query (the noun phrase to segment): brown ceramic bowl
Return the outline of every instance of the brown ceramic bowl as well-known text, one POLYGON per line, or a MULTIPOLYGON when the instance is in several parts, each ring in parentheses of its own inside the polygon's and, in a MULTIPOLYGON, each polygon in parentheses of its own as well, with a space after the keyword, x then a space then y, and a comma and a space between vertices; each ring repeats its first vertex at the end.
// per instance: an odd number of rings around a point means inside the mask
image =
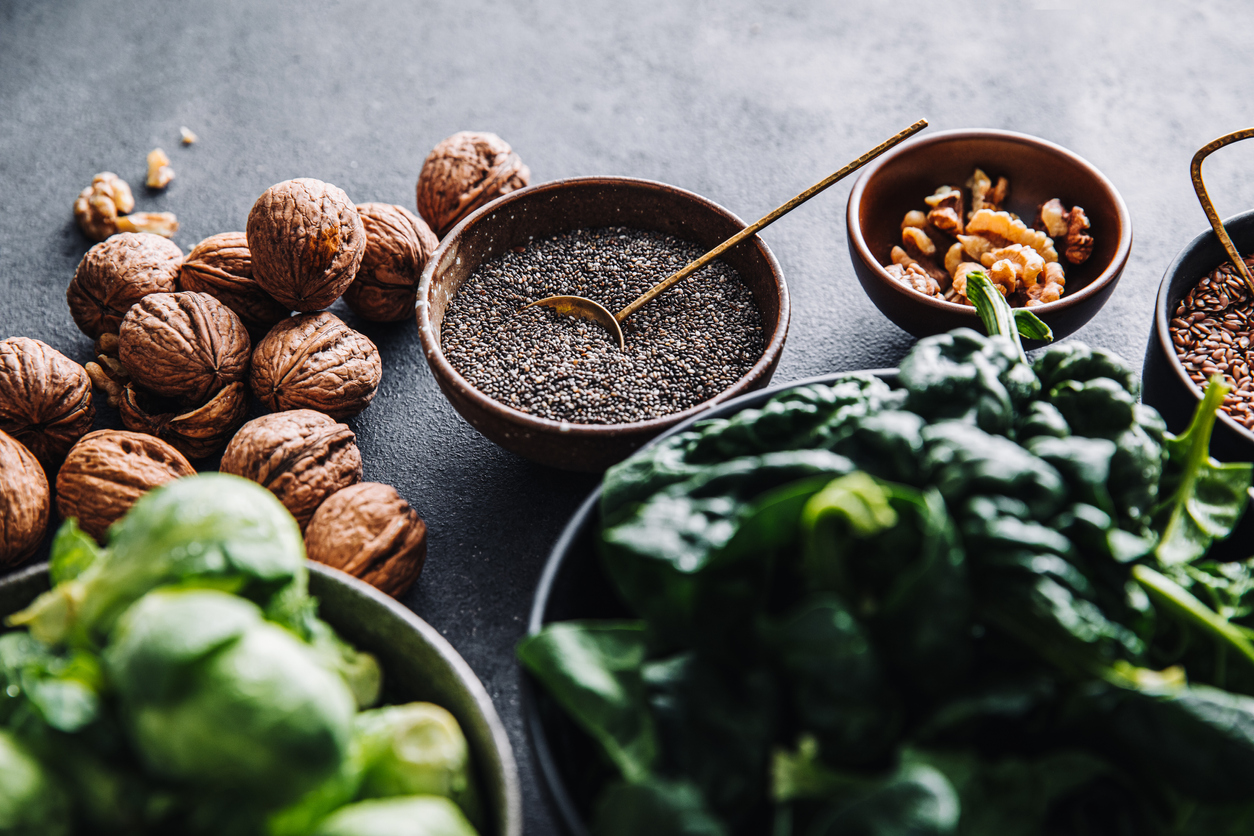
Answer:
POLYGON ((847 210, 848 244, 856 274, 868 296, 891 321, 914 336, 922 337, 964 326, 982 330, 973 307, 924 296, 893 280, 882 266, 891 263, 890 250, 900 242, 900 223, 908 210, 926 208, 923 200, 942 184, 963 185, 977 166, 994 178, 1005 175, 1011 184, 1006 208, 1031 223, 1040 204, 1056 196, 1067 206, 1082 205, 1090 221, 1095 244, 1090 258, 1081 266, 1066 264, 1066 292, 1060 300, 1031 308, 1060 339, 1074 332, 1094 316, 1110 296, 1126 264, 1132 241, 1131 219, 1123 199, 1110 181, 1088 162, 1060 146, 1032 136, 1001 130, 977 129, 934 133, 897 147, 866 167, 851 191, 847 210))
POLYGON ((541 183, 500 197, 467 217, 445 237, 425 268, 418 291, 417 316, 422 346, 433 375, 454 408, 486 438, 521 456, 561 469, 598 472, 622 460, 659 433, 716 403, 767 385, 777 365, 785 341, 790 313, 788 293, 779 264, 759 236, 742 242, 721 257, 747 282, 762 316, 766 349, 746 375, 720 394, 687 410, 645 421, 619 424, 575 424, 539 418, 514 409, 483 395, 452 367, 440 348, 440 331, 446 309, 464 280, 482 263, 533 238, 542 238, 581 228, 620 226, 663 232, 711 249, 747 225, 737 217, 714 203, 688 191, 653 181, 619 177, 581 177, 541 183))

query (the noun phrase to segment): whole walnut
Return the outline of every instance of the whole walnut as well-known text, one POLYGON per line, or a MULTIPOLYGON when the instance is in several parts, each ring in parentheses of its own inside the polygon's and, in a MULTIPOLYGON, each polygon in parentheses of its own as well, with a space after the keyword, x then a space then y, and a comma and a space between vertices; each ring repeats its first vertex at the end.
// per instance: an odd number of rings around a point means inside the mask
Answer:
POLYGON ((179 285, 181 290, 209 293, 237 314, 250 331, 263 334, 276 323, 288 317, 291 311, 278 302, 258 285, 253 276, 252 262, 245 232, 228 232, 211 236, 197 244, 187 255, 181 266, 179 285))
POLYGON ((151 489, 180 477, 194 475, 195 470, 184 456, 168 444, 150 435, 120 430, 99 430, 86 435, 70 451, 56 478, 57 508, 63 518, 76 518, 82 530, 102 542, 110 525, 126 514, 138 498, 151 489))
POLYGON ((246 378, 251 350, 250 339, 239 317, 221 302, 206 293, 184 292, 148 294, 133 305, 120 324, 118 358, 134 383, 155 393, 191 405, 200 405, 223 388, 246 378))
POLYGON ((82 332, 95 340, 107 333, 116 334, 123 318, 134 303, 150 293, 175 291, 183 253, 173 242, 152 233, 119 233, 90 248, 78 266, 67 291, 67 299, 73 319, 82 332))
POLYGON ((350 328, 328 311, 294 316, 278 324, 257 345, 253 354, 250 380, 253 392, 266 406, 275 411, 304 408, 320 411, 340 421, 360 413, 372 400, 381 381, 382 365, 378 350, 368 338, 350 328))
POLYGON ((418 211, 441 239, 462 219, 478 208, 499 196, 524 187, 529 183, 530 171, 506 142, 493 133, 459 132, 440 142, 430 153, 424 162, 416 187, 418 211))
POLYGON ((0 342, 0 429, 10 434, 34 454, 46 471, 51 472, 74 444, 91 429, 95 416, 91 383, 85 368, 39 340, 13 336, 0 342))
POLYGON ((303 531, 320 504, 333 493, 360 481, 362 472, 361 456, 350 428, 319 412, 300 409, 261 416, 243 425, 228 445, 221 459, 220 470, 252 480, 271 490, 295 518, 303 531))
POLYGON ((44 471, 34 455, 12 436, 0 430, 0 548, 0 566, 11 567, 31 556, 41 543, 48 526, 51 501, 49 485, 44 471))
POLYGON ((205 458, 221 451, 247 416, 249 403, 247 387, 242 381, 227 385, 201 406, 181 410, 169 401, 163 402, 129 384, 121 391, 117 406, 123 423, 129 430, 150 434, 168 443, 189 459, 205 458))
POLYGON ((305 540, 308 557, 356 576, 394 597, 402 595, 419 578, 426 556, 426 525, 393 487, 377 483, 361 483, 343 489, 327 498, 315 512, 305 532, 305 540))
POLYGON ((399 321, 414 317, 418 283, 426 263, 438 245, 438 239, 425 222, 402 207, 383 203, 366 203, 357 206, 366 232, 366 248, 355 279, 344 294, 344 300, 351 309, 365 319, 376 321, 399 321))
POLYGON ((365 249, 365 231, 355 206, 341 189, 316 179, 301 178, 276 184, 260 196, 249 213, 246 237, 252 260, 254 280, 267 292, 282 304, 296 311, 317 311, 337 300, 353 280, 365 249))

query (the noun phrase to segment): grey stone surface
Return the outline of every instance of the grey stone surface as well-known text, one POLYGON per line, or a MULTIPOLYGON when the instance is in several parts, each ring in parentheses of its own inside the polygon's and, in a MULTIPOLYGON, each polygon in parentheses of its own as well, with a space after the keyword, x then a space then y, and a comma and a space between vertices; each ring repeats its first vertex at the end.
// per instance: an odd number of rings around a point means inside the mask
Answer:
MULTIPOLYGON (((996 127, 1036 134, 1088 158, 1120 188, 1132 212, 1136 239, 1126 273, 1110 304, 1076 338, 1115 350, 1139 366, 1158 281, 1175 252, 1206 225, 1187 178, 1191 153, 1217 135, 1254 123, 1250 36, 1254 7, 1243 0, 1184 4, 1170 0, 1062 2, 886 2, 667 2, 528 0, 519 3, 343 2, 0 0, 0 336, 34 336, 85 362, 92 348, 70 320, 63 292, 87 245, 70 218, 73 198, 98 170, 113 170, 133 184, 140 209, 176 211, 183 226, 175 240, 186 250, 211 233, 241 229, 255 197, 276 181, 305 175, 336 183, 356 201, 390 201, 413 208, 415 176, 426 153, 440 138, 460 129, 494 130, 516 147, 537 181, 573 175, 618 174, 656 179, 694 190, 746 218, 755 217, 922 115, 936 128, 996 127), (179 176, 164 194, 142 187, 146 152, 164 146, 179 176), (178 146, 180 124, 200 134, 198 145, 178 146)), ((530 833, 550 833, 554 826, 537 787, 520 721, 517 670, 512 654, 543 559, 560 526, 595 480, 552 471, 505 454, 478 435, 445 403, 422 359, 413 322, 384 326, 359 323, 339 304, 333 309, 378 342, 386 365, 376 402, 355 421, 369 479, 393 483, 430 523, 430 559, 418 588, 404 600, 452 641, 492 693, 520 755, 530 833)), ((832 371, 894 365, 913 341, 876 312, 856 283, 844 241, 846 182, 763 233, 784 267, 795 302, 791 334, 776 381, 832 371)), ((1206 168, 1222 215, 1254 206, 1254 142, 1221 151, 1206 168)))

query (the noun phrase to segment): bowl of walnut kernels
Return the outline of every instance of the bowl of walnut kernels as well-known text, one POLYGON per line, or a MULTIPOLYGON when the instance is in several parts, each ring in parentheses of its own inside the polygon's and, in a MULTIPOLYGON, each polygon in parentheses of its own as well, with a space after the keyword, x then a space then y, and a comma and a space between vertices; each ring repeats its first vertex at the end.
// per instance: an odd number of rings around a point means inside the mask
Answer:
POLYGON ((891 321, 918 338, 964 326, 980 329, 978 316, 965 295, 967 274, 982 269, 1014 307, 1028 307, 1050 327, 1056 340, 1069 335, 1091 319, 1108 299, 1126 264, 1132 241, 1131 219, 1124 201, 1110 181, 1085 159, 1055 144, 1029 135, 990 129, 970 129, 935 133, 902 145, 867 166, 851 191, 847 212, 848 244, 858 279, 871 300, 891 321))

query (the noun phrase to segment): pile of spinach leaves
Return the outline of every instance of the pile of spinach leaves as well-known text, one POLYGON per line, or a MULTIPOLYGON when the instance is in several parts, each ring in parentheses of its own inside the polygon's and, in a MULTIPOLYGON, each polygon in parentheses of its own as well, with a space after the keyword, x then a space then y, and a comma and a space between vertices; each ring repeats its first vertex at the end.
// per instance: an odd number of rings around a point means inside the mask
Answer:
MULTIPOLYGON (((1029 364, 1018 342, 1015 317, 994 292, 979 305, 994 337, 963 330, 922 340, 901 364, 898 388, 862 374, 781 393, 761 408, 696 425, 610 470, 603 486, 600 558, 634 620, 556 622, 519 644, 519 658, 598 748, 611 776, 594 802, 592 829, 597 835, 774 836, 1030 836, 1053 834, 1247 834, 1254 831, 1254 562, 1220 563, 1206 558, 1209 545, 1232 531, 1246 506, 1252 466, 1216 463, 1206 452, 1224 386, 1213 381, 1187 432, 1173 437, 1155 411, 1139 403, 1137 376, 1118 356, 1074 342, 1049 347, 1029 364)), ((1016 323, 1031 336, 1043 336, 1030 320, 1016 323)))

